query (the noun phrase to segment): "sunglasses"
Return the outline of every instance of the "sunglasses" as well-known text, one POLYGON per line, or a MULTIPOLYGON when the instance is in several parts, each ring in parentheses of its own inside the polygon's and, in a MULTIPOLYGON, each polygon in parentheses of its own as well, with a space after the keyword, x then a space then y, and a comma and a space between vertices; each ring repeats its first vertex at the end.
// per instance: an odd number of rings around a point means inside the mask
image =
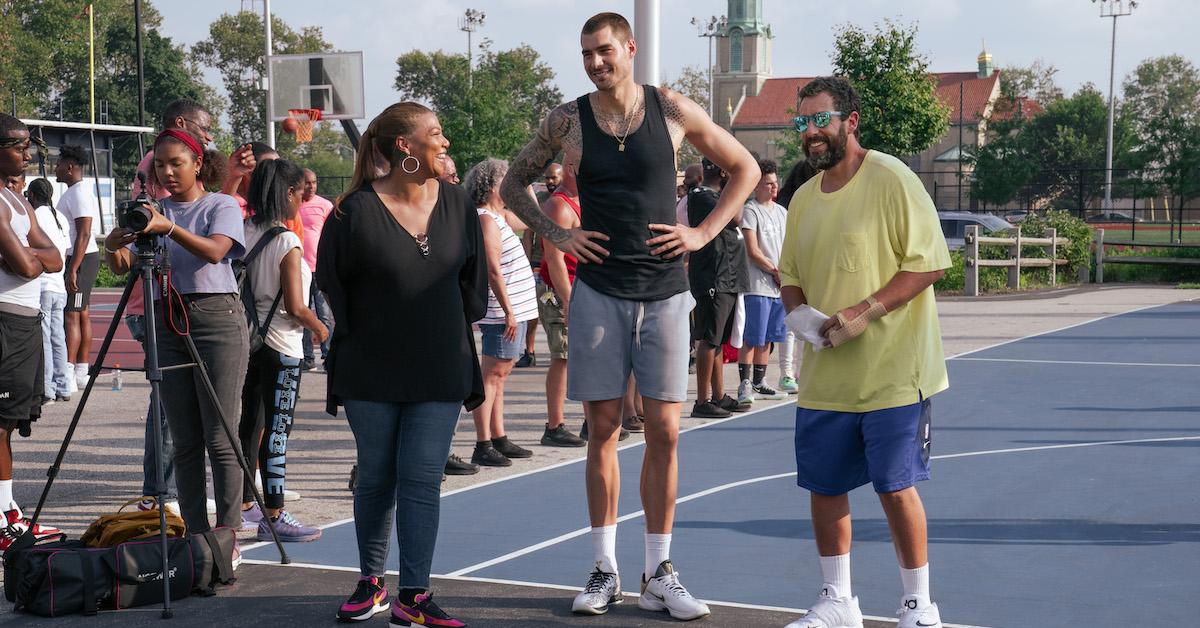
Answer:
POLYGON ((818 128, 826 128, 830 123, 833 116, 843 116, 842 112, 838 111, 824 111, 808 115, 798 115, 793 120, 795 130, 799 133, 805 132, 808 128, 810 121, 818 128))

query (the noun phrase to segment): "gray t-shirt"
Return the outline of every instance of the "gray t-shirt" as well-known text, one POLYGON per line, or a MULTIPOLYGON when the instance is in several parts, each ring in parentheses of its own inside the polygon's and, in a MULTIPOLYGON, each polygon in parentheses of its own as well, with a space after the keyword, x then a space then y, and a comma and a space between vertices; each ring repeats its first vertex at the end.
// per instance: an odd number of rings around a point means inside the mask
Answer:
MULTIPOLYGON (((740 228, 755 231, 758 245, 763 254, 778 266, 787 220, 787 211, 773 200, 764 204, 752 199, 745 204, 740 228)), ((750 290, 743 294, 780 298, 780 290, 771 275, 760 268, 747 258, 750 290)))
POLYGON ((171 239, 167 238, 167 249, 169 254, 172 273, 172 283, 181 294, 206 293, 237 293, 237 286, 231 266, 232 260, 241 258, 245 253, 245 231, 240 207, 234 197, 218 193, 209 193, 193 202, 179 203, 167 198, 161 201, 165 216, 194 234, 206 237, 219 234, 229 237, 235 242, 223 260, 212 265, 196 256, 171 239))

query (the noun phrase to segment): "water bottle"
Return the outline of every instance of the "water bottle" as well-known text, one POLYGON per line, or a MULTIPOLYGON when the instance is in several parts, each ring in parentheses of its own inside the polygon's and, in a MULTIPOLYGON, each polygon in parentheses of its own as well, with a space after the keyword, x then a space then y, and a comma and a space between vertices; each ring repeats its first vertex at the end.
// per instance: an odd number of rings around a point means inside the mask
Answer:
POLYGON ((117 363, 113 372, 112 383, 112 391, 121 391, 123 388, 123 378, 119 363, 117 363))

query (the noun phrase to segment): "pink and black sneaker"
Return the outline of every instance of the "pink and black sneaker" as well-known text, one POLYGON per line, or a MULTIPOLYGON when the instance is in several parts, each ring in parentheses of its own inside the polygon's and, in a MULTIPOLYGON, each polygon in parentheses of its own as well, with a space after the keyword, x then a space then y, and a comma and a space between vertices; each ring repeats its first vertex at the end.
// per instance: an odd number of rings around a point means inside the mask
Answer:
POLYGON ((412 625, 445 627, 450 628, 465 628, 467 624, 450 616, 434 603, 430 593, 423 592, 416 595, 411 604, 405 604, 398 599, 396 604, 392 609, 390 624, 397 626, 408 626, 412 625))
POLYGON ((368 620, 377 614, 389 610, 388 596, 383 577, 361 577, 354 592, 350 597, 340 608, 337 614, 337 620, 344 622, 368 620))

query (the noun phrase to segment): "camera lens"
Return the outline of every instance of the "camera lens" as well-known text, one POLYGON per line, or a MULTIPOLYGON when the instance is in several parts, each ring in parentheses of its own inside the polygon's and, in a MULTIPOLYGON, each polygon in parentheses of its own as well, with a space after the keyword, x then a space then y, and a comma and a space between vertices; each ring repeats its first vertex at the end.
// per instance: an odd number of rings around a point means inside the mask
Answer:
POLYGON ((143 207, 137 207, 129 210, 125 216, 126 227, 135 232, 142 232, 148 225, 151 218, 150 212, 143 207))

